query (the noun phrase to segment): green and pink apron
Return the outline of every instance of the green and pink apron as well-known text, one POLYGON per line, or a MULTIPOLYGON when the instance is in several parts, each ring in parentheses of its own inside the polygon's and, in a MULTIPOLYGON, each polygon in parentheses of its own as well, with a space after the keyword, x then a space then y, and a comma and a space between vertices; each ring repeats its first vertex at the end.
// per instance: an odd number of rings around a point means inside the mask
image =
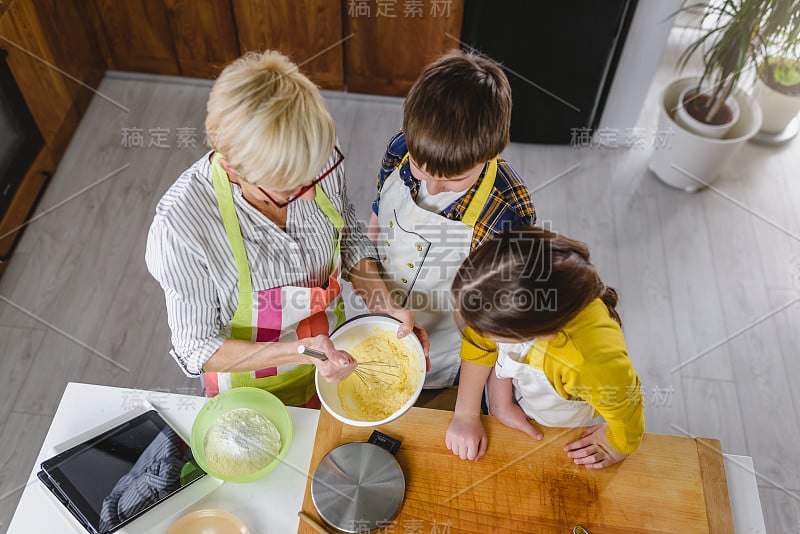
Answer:
MULTIPOLYGON (((227 174, 220 166, 218 153, 212 161, 212 175, 216 198, 237 267, 239 295, 237 308, 231 322, 231 339, 261 342, 286 342, 318 335, 326 335, 345 320, 339 271, 341 237, 344 227, 344 220, 320 186, 316 185, 316 203, 334 226, 337 232, 330 275, 326 287, 310 287, 286 286, 253 291, 251 272, 227 174)), ((246 372, 225 373, 209 372, 202 374, 206 396, 212 397, 223 391, 236 387, 248 386, 264 389, 274 394, 286 404, 294 406, 319 407, 314 381, 315 365, 292 364, 246 372)))

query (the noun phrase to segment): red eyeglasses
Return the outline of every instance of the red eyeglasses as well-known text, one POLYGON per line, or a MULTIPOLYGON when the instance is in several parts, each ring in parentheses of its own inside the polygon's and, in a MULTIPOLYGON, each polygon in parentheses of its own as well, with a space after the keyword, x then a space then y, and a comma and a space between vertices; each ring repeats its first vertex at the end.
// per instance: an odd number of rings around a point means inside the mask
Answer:
POLYGON ((344 159, 344 156, 337 146, 335 149, 337 156, 337 161, 330 168, 325 171, 309 184, 301 187, 298 192, 288 197, 286 201, 278 201, 264 189, 258 186, 256 186, 260 192, 266 196, 269 200, 279 208, 285 207, 292 202, 300 197, 318 184, 338 167, 344 159))

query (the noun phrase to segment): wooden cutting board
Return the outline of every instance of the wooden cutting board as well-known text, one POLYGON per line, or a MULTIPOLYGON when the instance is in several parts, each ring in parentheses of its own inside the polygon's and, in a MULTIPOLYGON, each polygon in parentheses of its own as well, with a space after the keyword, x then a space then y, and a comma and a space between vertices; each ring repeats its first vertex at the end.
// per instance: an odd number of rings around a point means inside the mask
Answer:
MULTIPOLYGON (((389 528, 374 531, 390 533, 442 534, 511 532, 516 533, 571 533, 575 525, 581 525, 592 534, 617 533, 641 534, 662 533, 734 533, 720 444, 718 440, 646 434, 640 448, 623 462, 605 469, 589 470, 572 463, 563 450, 565 444, 578 438, 582 429, 544 429, 544 438, 537 442, 520 431, 509 429, 489 416, 482 419, 490 441, 486 455, 476 462, 461 460, 446 449, 444 437, 453 412, 413 408, 401 418, 377 429, 402 441, 402 446, 396 457, 406 477, 406 495, 402 509, 389 528)), ((344 443, 366 440, 375 428, 357 428, 340 423, 323 409, 320 416, 302 510, 322 523, 314 508, 310 493, 311 478, 319 462, 330 450, 344 443)), ((313 534, 312 530, 301 522, 298 532, 313 534)))

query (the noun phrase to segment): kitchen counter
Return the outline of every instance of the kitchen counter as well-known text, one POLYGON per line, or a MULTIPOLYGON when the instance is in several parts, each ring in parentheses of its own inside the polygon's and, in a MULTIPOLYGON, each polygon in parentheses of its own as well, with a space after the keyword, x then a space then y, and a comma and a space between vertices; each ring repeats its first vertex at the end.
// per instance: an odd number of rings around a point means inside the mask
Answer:
MULTIPOLYGON (((198 397, 71 383, 66 389, 7 532, 11 534, 28 534, 32 532, 83 532, 72 525, 39 485, 36 474, 40 462, 50 456, 54 446, 120 415, 149 401, 179 433, 188 436, 195 416, 206 400, 198 397)), ((289 407, 295 428, 292 443, 284 462, 262 480, 248 484, 225 483, 184 509, 173 511, 167 524, 184 513, 202 508, 220 508, 234 513, 248 526, 253 534, 286 533, 298 531, 297 511, 301 509, 319 416, 319 411, 289 407)), ((765 529, 752 462, 749 457, 724 455, 724 463, 736 532, 751 534, 764 533, 765 529)))

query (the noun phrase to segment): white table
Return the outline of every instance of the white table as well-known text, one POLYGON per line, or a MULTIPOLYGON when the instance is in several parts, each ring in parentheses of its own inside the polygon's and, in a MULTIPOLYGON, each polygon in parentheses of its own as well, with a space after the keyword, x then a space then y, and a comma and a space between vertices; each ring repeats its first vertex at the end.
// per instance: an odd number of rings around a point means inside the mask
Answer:
MULTIPOLYGON (((42 489, 36 475, 40 462, 49 456, 54 446, 141 405, 144 400, 149 401, 179 433, 188 436, 195 416, 206 400, 198 397, 71 383, 66 389, 7 532, 11 534, 29 534, 33 532, 72 532, 73 528, 62 511, 57 508, 42 489)), ((292 445, 283 463, 262 480, 247 484, 226 483, 185 509, 174 513, 175 517, 193 510, 208 508, 219 508, 232 512, 245 523, 253 534, 287 533, 296 532, 298 525, 297 512, 301 509, 319 415, 319 411, 289 407, 294 426, 292 445)), ((751 457, 725 455, 724 460, 736 533, 757 534, 766 533, 751 457)))
MULTIPOLYGON (((73 383, 67 386, 8 530, 9 534, 54 533, 79 533, 84 531, 74 529, 62 510, 57 508, 36 477, 41 461, 49 457, 54 446, 133 409, 140 408, 145 400, 149 401, 176 430, 180 434, 188 438, 195 416, 207 399, 198 397, 73 383)), ((318 411, 289 407, 294 426, 292 443, 283 462, 266 477, 256 482, 245 484, 224 483, 199 501, 182 510, 174 511, 173 518, 193 510, 212 508, 224 509, 238 516, 249 528, 253 534, 285 534, 296 531, 298 527, 297 513, 301 508, 318 420, 318 411)))

